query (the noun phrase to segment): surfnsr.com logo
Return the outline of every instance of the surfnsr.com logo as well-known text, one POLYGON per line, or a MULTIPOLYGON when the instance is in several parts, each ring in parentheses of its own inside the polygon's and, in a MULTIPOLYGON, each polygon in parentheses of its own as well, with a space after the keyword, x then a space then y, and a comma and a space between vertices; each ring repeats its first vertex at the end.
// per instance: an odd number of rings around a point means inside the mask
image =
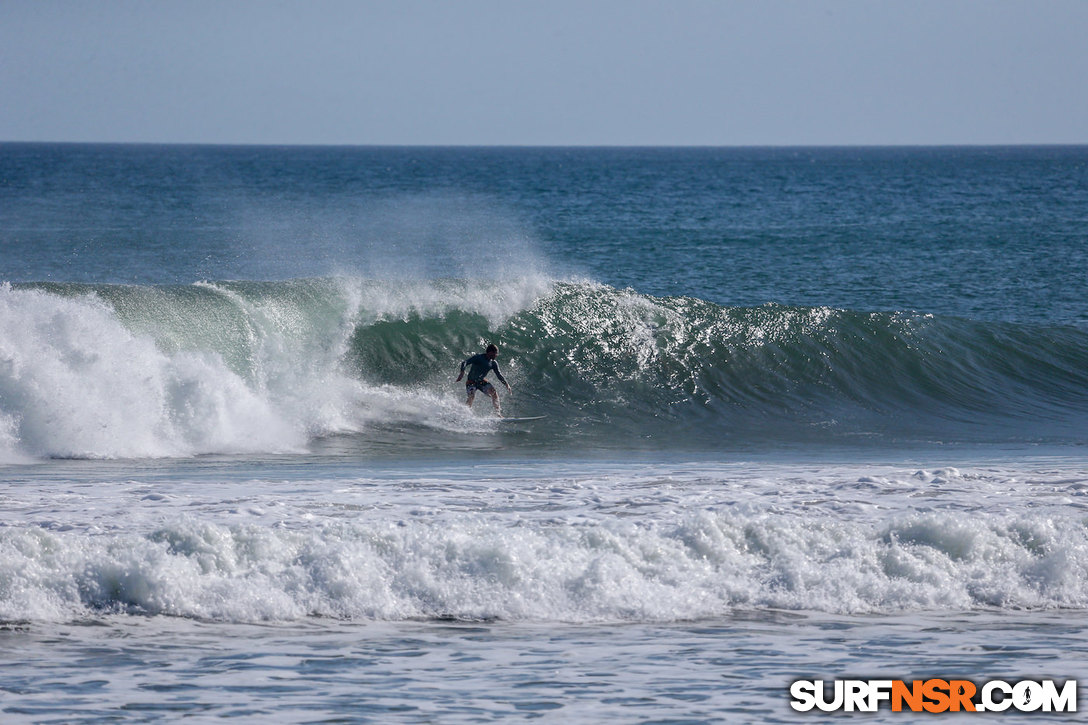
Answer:
POLYGON ((795 711, 806 712, 816 709, 820 711, 877 712, 885 702, 893 712, 905 711, 936 713, 951 712, 1001 712, 1009 710, 1021 712, 1077 712, 1077 681, 1068 679, 1060 685, 1054 680, 1024 680, 1013 682, 990 680, 980 686, 969 680, 934 679, 924 680, 836 680, 826 683, 822 680, 797 680, 790 686, 791 706, 795 711))

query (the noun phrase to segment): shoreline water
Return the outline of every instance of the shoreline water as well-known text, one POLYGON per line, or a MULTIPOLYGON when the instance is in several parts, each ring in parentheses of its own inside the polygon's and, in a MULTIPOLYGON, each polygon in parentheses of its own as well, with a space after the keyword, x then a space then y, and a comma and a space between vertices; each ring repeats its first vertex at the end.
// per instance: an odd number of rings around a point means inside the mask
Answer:
MULTIPOLYGON (((103 620, 69 624, 5 627, 0 632, 4 664, 19 676, 4 678, 5 719, 11 722, 96 722, 105 717, 140 723, 176 717, 298 722, 330 717, 352 721, 441 722, 486 722, 531 719, 547 714, 579 722, 658 720, 808 722, 812 715, 790 710, 788 688, 795 679, 963 677, 975 681, 1053 678, 1062 681, 1088 670, 1087 611, 1040 613, 985 613, 852 617, 764 611, 690 623, 593 625, 414 622, 388 623, 303 623, 237 626, 186 620, 103 620), (65 693, 58 697, 51 682, 64 677, 65 693)), ((894 713, 896 722, 926 722, 932 714, 894 713)), ((1032 713, 1040 721, 1067 722, 1068 713, 1032 713)), ((1006 720, 1006 714, 973 716, 976 721, 1006 720)), ((892 716, 886 711, 865 716, 880 722, 892 716)))

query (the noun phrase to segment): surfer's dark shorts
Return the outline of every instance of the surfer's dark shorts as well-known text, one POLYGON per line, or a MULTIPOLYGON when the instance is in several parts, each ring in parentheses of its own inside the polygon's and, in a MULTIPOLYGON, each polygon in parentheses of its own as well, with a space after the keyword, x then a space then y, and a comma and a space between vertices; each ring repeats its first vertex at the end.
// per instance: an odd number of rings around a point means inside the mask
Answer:
POLYGON ((486 380, 469 380, 466 384, 466 394, 472 395, 477 390, 486 394, 490 395, 494 390, 493 386, 486 380))

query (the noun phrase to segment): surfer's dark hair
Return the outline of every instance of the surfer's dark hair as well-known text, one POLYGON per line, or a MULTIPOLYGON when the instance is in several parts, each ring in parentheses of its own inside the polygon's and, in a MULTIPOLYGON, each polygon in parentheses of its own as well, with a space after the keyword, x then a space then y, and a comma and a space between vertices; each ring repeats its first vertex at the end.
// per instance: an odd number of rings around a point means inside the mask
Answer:
POLYGON ((485 352, 490 352, 495 351, 496 353, 498 349, 495 344, 489 344, 486 349, 485 352))

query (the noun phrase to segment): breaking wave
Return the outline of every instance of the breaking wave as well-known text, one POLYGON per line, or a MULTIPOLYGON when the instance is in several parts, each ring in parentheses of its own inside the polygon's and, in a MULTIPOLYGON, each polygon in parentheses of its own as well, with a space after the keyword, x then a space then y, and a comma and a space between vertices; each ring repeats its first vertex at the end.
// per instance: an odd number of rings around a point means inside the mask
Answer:
POLYGON ((466 409, 454 380, 459 362, 490 340, 501 345, 500 363, 516 390, 503 404, 516 415, 548 415, 535 437, 509 439, 509 445, 605 447, 716 447, 739 441, 799 442, 836 440, 1055 441, 1083 443, 1088 407, 1088 334, 1077 328, 984 322, 907 312, 874 312, 780 306, 728 307, 689 297, 659 298, 590 282, 527 278, 489 282, 456 279, 394 282, 330 278, 273 282, 207 282, 184 286, 29 284, 0 286, 0 461, 32 457, 145 457, 304 450, 316 440, 343 433, 362 440, 394 430, 411 432, 413 447, 429 435, 502 434, 489 420, 466 409))

